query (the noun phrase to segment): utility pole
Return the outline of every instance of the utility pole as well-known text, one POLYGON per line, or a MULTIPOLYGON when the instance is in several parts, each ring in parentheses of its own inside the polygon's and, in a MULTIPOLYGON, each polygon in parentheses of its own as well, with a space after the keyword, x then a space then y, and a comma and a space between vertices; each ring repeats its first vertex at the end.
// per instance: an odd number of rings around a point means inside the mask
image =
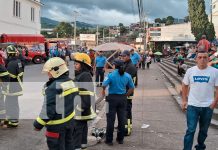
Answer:
POLYGON ((73 12, 74 22, 74 40, 76 46, 76 20, 79 15, 79 12, 75 11, 73 12))
POLYGON ((109 28, 109 44, 110 42, 110 26, 109 28))
POLYGON ((104 27, 103 30, 103 43, 105 43, 104 34, 104 27))
POLYGON ((98 24, 97 27, 97 33, 96 34, 97 36, 96 43, 98 47, 98 39, 99 35, 98 28, 98 24))
POLYGON ((211 0, 210 5, 211 6, 210 9, 211 12, 210 21, 212 24, 213 12, 213 0, 211 0))

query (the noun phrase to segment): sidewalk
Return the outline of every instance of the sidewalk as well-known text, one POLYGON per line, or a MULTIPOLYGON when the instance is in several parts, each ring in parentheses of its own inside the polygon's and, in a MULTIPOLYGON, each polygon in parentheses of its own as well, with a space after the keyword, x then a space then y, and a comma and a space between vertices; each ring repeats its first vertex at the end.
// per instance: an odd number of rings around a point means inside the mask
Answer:
MULTIPOLYGON (((176 102, 171 96, 168 90, 165 86, 165 82, 167 82, 162 74, 159 70, 157 64, 152 64, 150 70, 139 70, 139 84, 137 89, 136 87, 133 103, 133 131, 132 135, 124 139, 124 144, 122 145, 117 144, 115 140, 116 138, 116 133, 114 133, 114 137, 113 146, 108 146, 103 143, 97 145, 89 148, 89 150, 124 150, 182 150, 183 146, 183 139, 185 132, 186 128, 186 124, 185 113, 183 113, 176 102), (148 128, 141 128, 143 124, 150 125, 148 128)), ((218 130, 211 127, 209 130, 209 134, 207 140, 206 139, 207 150, 218 150, 218 130)), ((96 127, 106 127, 106 117, 103 111, 102 119, 96 124, 96 127)), ((93 145, 93 142, 89 143, 93 145)))

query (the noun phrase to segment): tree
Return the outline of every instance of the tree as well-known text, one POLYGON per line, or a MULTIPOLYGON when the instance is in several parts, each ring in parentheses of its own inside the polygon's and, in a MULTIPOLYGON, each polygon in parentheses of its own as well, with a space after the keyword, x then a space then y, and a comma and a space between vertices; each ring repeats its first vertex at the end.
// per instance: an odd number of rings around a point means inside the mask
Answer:
POLYGON ((167 19, 166 18, 162 18, 162 22, 160 23, 166 23, 167 19))
POLYGON ((188 11, 189 9, 189 15, 191 23, 191 30, 195 37, 198 42, 200 40, 202 35, 204 34, 206 35, 208 40, 210 41, 214 39, 215 35, 215 32, 213 24, 210 23, 208 17, 208 16, 205 11, 205 1, 203 0, 188 0, 188 4, 189 6, 188 11))
POLYGON ((174 23, 174 18, 172 16, 168 16, 166 19, 166 25, 170 25, 174 23))
POLYGON ((153 21, 155 21, 155 23, 161 23, 162 22, 161 18, 157 18, 153 21))
POLYGON ((57 35, 60 37, 67 37, 68 38, 72 36, 73 34, 73 28, 70 23, 62 22, 60 23, 56 26, 54 31, 59 34, 57 35))
POLYGON ((186 22, 186 23, 190 21, 189 16, 185 16, 184 18, 184 22, 186 22))
POLYGON ((128 32, 127 31, 127 30, 123 24, 124 23, 119 23, 120 30, 120 34, 123 35, 128 32))

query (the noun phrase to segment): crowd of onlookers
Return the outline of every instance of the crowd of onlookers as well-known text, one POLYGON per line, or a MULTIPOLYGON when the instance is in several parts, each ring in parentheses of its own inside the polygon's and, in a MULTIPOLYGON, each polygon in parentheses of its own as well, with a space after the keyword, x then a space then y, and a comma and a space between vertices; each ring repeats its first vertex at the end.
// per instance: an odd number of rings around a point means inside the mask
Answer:
POLYGON ((209 57, 209 61, 208 65, 214 67, 218 69, 218 50, 217 46, 213 44, 208 42, 204 37, 205 36, 202 36, 202 40, 199 41, 198 44, 194 45, 192 45, 188 47, 183 46, 175 48, 172 49, 173 63, 176 64, 177 64, 177 68, 178 74, 179 76, 183 76, 188 68, 188 67, 185 63, 186 60, 195 61, 197 54, 198 50, 201 49, 205 50, 208 53, 209 57))

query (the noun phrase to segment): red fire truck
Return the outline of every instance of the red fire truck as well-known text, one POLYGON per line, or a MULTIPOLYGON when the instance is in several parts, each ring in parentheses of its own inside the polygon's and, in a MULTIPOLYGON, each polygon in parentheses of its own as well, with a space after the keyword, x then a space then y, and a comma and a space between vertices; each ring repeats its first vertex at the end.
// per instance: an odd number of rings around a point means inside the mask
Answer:
POLYGON ((40 35, 22 34, 4 34, 0 35, 0 44, 7 45, 9 45, 14 44, 17 48, 21 48, 22 49, 22 53, 24 57, 28 60, 30 60, 34 63, 38 64, 43 62, 46 58, 45 47, 45 40, 44 36, 40 35))

